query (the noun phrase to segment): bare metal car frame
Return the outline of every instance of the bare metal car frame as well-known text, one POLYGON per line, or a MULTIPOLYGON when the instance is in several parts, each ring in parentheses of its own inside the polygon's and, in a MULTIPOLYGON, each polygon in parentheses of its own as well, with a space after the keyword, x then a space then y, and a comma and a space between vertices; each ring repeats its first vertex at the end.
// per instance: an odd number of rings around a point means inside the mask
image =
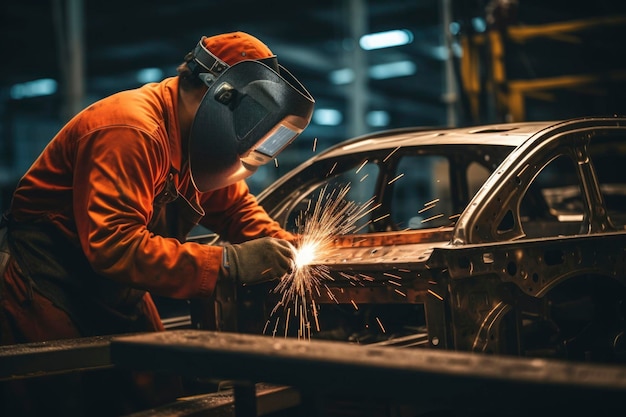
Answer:
MULTIPOLYGON (((371 225, 367 232, 336 237, 337 250, 322 261, 333 279, 316 298, 322 329, 312 337, 389 345, 423 346, 430 348, 606 362, 624 360, 625 292, 624 262, 626 203, 626 175, 618 168, 626 162, 626 119, 615 117, 507 124, 447 129, 401 129, 357 138, 337 145, 311 158, 257 196, 269 213, 287 229, 294 229, 293 220, 320 188, 336 176, 367 163, 378 166, 374 197, 378 205, 372 218, 394 211, 392 194, 399 160, 407 155, 438 154, 448 157, 446 186, 451 220, 428 227, 408 228, 389 219, 371 225), (474 163, 489 171, 483 184, 472 190, 469 166, 474 163), (552 181, 559 186, 548 189, 539 187, 541 172, 552 181), (396 276, 402 287, 389 285, 389 275, 396 276), (377 328, 373 319, 381 317, 388 328, 377 328), (349 277, 368 276, 356 285, 349 277)), ((269 319, 277 301, 271 286, 263 286, 217 297, 216 308, 201 312, 205 327, 249 333, 266 333, 269 319)), ((287 329, 276 325, 273 333, 287 335, 287 329)))

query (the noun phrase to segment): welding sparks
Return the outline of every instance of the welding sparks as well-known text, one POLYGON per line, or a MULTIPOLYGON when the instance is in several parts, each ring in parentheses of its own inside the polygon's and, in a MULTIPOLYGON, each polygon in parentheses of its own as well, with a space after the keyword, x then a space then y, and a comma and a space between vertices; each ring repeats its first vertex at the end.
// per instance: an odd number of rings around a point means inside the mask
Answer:
MULTIPOLYGON (((372 211, 373 198, 362 204, 357 203, 347 200, 347 196, 350 189, 350 185, 328 192, 327 186, 321 189, 318 198, 312 207, 308 208, 297 220, 298 240, 294 248, 294 266, 292 272, 282 277, 273 292, 281 294, 281 299, 273 310, 272 315, 281 307, 293 306, 293 311, 297 313, 299 324, 298 338, 310 338, 311 327, 309 314, 313 315, 317 330, 319 325, 317 319, 317 310, 313 297, 320 294, 320 287, 325 287, 330 298, 336 300, 324 282, 334 280, 323 261, 335 251, 334 241, 337 236, 355 233, 359 230, 358 221, 372 211)), ((352 283, 360 281, 358 276, 344 276, 352 283)), ((291 307, 288 307, 287 314, 291 314, 291 307)), ((287 324, 285 324, 285 333, 287 333, 287 324)))
POLYGON ((337 162, 335 162, 327 174, 327 176, 331 176, 333 173, 337 165, 337 162))
POLYGON ((296 251, 294 260, 296 269, 299 269, 311 264, 315 259, 316 254, 318 245, 313 242, 304 242, 296 251))
POLYGON ((356 173, 359 173, 362 168, 368 163, 368 160, 364 160, 361 165, 360 165, 356 171, 356 173))
POLYGON ((436 215, 435 215, 431 217, 425 219, 420 222, 422 223, 426 223, 433 220, 440 218, 444 216, 445 215, 441 213, 436 215))
POLYGON ((388 184, 391 184, 399 179, 404 176, 404 173, 402 173, 400 174, 388 182, 388 184))
POLYGON ((388 159, 399 149, 400 149, 400 146, 397 147, 393 150, 383 159, 383 163, 387 162, 388 159))
POLYGON ((424 207, 418 211, 418 213, 422 213, 426 211, 435 207, 440 200, 441 199, 435 199, 433 200, 428 202, 424 204, 424 207))
POLYGON ((386 332, 384 327, 381 321, 377 316, 376 318, 375 318, 377 322, 383 333, 385 333, 386 332))

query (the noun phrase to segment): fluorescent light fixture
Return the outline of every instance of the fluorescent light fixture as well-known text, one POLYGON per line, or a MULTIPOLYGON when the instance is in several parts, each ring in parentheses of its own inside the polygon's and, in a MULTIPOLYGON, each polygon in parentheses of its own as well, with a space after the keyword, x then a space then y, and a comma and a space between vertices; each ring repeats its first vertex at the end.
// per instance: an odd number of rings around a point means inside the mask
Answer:
POLYGON ((159 81, 163 78, 163 71, 158 68, 146 68, 138 71, 136 77, 138 82, 142 84, 159 81))
POLYGON ((315 109, 312 117, 312 121, 318 125, 331 126, 335 126, 339 125, 343 121, 343 117, 340 111, 333 109, 325 108, 315 109))
POLYGON ((451 46, 453 54, 457 57, 462 57, 463 53, 463 50, 461 45, 457 42, 453 42, 451 46))
MULTIPOLYGON (((370 67, 368 71, 370 78, 379 80, 384 79, 414 75, 418 69, 413 61, 404 60, 395 62, 375 65, 370 67)), ((333 71, 332 71, 329 76, 331 83, 338 85, 345 85, 354 81, 355 76, 353 70, 349 68, 345 68, 333 71)), ((447 48, 444 52, 447 54, 447 48)))
POLYGON ((444 45, 437 45, 439 46, 434 46, 430 48, 431 56, 439 60, 446 60, 448 59, 450 55, 450 51, 448 47, 444 45))
POLYGON ((46 78, 13 85, 10 90, 10 97, 13 99, 18 99, 31 98, 40 96, 53 95, 57 90, 57 83, 55 79, 46 78))
POLYGON ((449 24, 449 30, 452 35, 456 35, 460 34, 461 30, 461 26, 459 22, 454 21, 449 24))
POLYGON ((486 31, 487 25, 485 19, 481 17, 475 17, 471 19, 471 22, 473 27, 476 32, 481 33, 486 31))
POLYGON ((413 33, 405 29, 396 29, 398 30, 393 30, 363 35, 360 39, 359 42, 360 47, 364 50, 372 50, 404 45, 411 43, 413 40, 413 33))
POLYGON ((372 111, 367 113, 366 117, 366 121, 369 126, 376 127, 381 127, 388 126, 390 121, 390 116, 388 112, 380 110, 372 111))
POLYGON ((378 80, 412 75, 416 73, 416 65, 411 61, 406 60, 389 63, 380 64, 370 67, 369 72, 370 78, 378 80))
POLYGON ((329 76, 331 83, 338 85, 343 85, 351 83, 355 79, 355 75, 354 71, 350 68, 345 68, 332 71, 329 76))

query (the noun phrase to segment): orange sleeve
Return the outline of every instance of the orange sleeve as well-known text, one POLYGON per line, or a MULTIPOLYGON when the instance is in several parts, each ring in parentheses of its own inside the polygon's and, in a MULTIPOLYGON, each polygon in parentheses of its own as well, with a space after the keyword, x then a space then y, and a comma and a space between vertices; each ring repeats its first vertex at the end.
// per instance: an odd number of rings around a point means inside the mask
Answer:
POLYGON ((99 273, 113 280, 150 291, 155 294, 176 298, 188 298, 210 295, 213 291, 217 279, 222 256, 222 248, 190 243, 182 244, 175 239, 162 237, 151 233, 147 227, 152 214, 152 204, 155 194, 155 184, 169 171, 169 161, 166 149, 147 133, 135 128, 117 127, 93 132, 79 140, 76 155, 73 191, 73 206, 78 234, 82 248, 93 268, 99 273))
POLYGON ((294 239, 294 235, 285 230, 267 214, 263 207, 259 205, 254 195, 251 194, 245 181, 239 181, 233 185, 204 194, 201 199, 201 203, 205 211, 205 216, 201 222, 205 226, 217 233, 225 240, 236 243, 264 236, 271 236, 290 240, 294 239))

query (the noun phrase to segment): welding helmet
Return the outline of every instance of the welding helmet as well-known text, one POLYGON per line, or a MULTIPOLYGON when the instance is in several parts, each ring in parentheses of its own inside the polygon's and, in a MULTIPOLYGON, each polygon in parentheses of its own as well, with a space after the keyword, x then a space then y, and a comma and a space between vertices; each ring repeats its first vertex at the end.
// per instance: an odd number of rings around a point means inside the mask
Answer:
POLYGON ((303 131, 309 123, 313 112, 314 100, 307 90, 285 69, 277 63, 276 59, 256 60, 242 60, 230 66, 206 49, 201 41, 196 48, 192 70, 208 87, 193 121, 189 139, 189 161, 192 180, 197 190, 204 192, 224 187, 250 176, 262 165, 273 159, 303 131))

